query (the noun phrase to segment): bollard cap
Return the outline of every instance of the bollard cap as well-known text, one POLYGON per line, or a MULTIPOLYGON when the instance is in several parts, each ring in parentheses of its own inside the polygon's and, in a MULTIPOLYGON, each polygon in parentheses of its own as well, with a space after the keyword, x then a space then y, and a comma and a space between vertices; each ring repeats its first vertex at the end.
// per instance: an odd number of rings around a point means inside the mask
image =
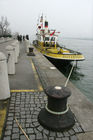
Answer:
POLYGON ((0 61, 6 60, 6 55, 5 57, 4 53, 0 52, 0 61))
POLYGON ((58 99, 66 98, 70 96, 71 94, 71 90, 70 92, 69 88, 61 86, 52 86, 48 87, 46 90, 45 88, 45 93, 50 97, 58 99))
POLYGON ((9 44, 6 48, 7 51, 10 51, 15 49, 11 46, 9 44))

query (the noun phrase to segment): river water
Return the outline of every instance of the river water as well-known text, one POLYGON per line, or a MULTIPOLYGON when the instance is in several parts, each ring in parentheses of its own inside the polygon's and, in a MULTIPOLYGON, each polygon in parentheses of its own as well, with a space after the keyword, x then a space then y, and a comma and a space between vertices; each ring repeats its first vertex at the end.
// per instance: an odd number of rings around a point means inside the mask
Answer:
MULTIPOLYGON (((89 100, 93 102, 93 40, 88 40, 72 39, 63 39, 59 41, 60 46, 61 44, 66 46, 67 48, 75 50, 80 52, 83 53, 84 57, 85 55, 85 60, 83 61, 78 62, 77 66, 72 73, 71 78, 70 76, 70 81, 86 95, 89 99, 89 100)), ((65 76, 68 76, 70 69, 70 67, 61 71, 64 75, 65 73, 65 76)))

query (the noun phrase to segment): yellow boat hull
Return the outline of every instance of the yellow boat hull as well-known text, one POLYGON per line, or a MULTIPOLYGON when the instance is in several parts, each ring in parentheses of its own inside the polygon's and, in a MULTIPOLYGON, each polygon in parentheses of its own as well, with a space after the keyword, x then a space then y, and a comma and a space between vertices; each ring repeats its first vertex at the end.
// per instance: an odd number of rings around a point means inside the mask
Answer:
MULTIPOLYGON (((67 53, 66 55, 66 51, 63 55, 63 53, 58 53, 57 49, 53 51, 53 49, 47 49, 46 51, 46 48, 39 46, 35 48, 39 49, 37 50, 40 52, 45 56, 47 57, 55 60, 55 59, 59 60, 57 59, 61 60, 72 61, 76 60, 77 61, 81 61, 85 59, 83 55, 81 54, 75 54, 71 53, 73 54, 67 53), (54 53, 53 54, 53 52, 54 52, 54 53)), ((67 51, 68 51, 68 50, 67 49, 67 51)))

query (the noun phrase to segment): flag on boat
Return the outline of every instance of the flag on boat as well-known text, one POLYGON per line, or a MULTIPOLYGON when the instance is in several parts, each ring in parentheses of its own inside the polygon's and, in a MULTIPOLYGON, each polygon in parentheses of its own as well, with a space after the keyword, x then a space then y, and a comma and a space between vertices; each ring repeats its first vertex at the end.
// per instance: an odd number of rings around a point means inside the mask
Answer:
POLYGON ((55 31, 51 33, 50 36, 53 36, 55 32, 55 31))

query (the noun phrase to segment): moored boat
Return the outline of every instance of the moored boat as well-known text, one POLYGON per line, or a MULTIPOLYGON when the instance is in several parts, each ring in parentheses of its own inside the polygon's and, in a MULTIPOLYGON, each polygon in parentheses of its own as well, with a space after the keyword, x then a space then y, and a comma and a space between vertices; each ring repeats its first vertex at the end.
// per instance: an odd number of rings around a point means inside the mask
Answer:
POLYGON ((44 19, 43 15, 42 15, 39 20, 37 26, 37 34, 36 32, 37 39, 34 41, 33 42, 37 49, 45 56, 49 59, 50 59, 54 61, 64 61, 68 62, 75 61, 81 61, 85 59, 83 55, 82 54, 82 53, 75 51, 74 51, 63 46, 60 46, 57 41, 58 35, 61 32, 56 32, 56 30, 50 30, 48 27, 48 21, 45 19, 44 19))

